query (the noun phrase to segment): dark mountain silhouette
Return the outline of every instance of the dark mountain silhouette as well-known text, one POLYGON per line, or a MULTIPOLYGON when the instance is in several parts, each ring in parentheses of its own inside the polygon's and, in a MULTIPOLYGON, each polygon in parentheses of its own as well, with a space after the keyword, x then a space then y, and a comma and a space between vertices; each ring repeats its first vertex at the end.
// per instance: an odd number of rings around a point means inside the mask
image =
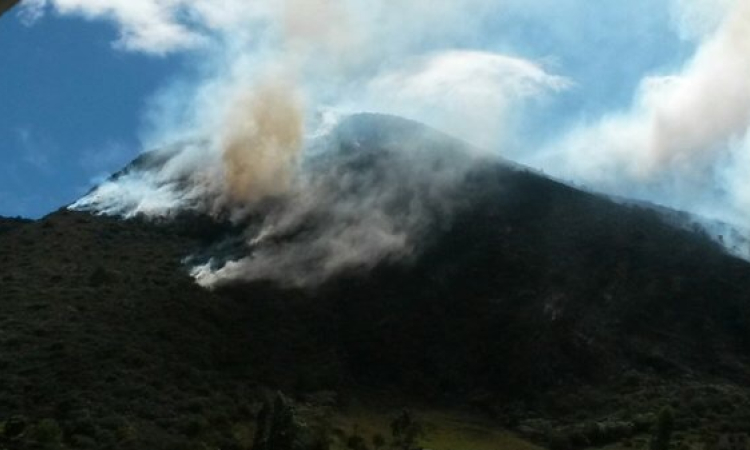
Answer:
POLYGON ((0 217, 0 233, 8 232, 22 225, 33 222, 31 220, 20 218, 8 218, 0 217))
MULTIPOLYGON (((209 442, 222 448, 244 448, 232 437, 238 423, 252 418, 263 387, 281 388, 301 398, 310 393, 331 390, 395 404, 415 403, 481 409, 499 423, 528 430, 525 419, 543 417, 561 426, 601 417, 630 418, 669 403, 678 409, 678 429, 745 423, 750 343, 750 264, 729 255, 704 232, 676 224, 662 212, 582 191, 503 161, 485 162, 466 172, 455 192, 461 199, 450 218, 428 233, 412 259, 382 263, 369 272, 348 271, 312 289, 283 289, 270 282, 235 283, 210 292, 195 285, 182 262, 186 256, 205 253, 235 235, 237 228, 191 213, 160 224, 61 210, 33 223, 0 222, 0 421, 13 418, 34 431, 45 417, 58 423, 65 444, 75 448, 179 448, 185 442, 209 442)), ((451 162, 462 144, 414 123, 386 117, 362 116, 347 120, 327 145, 347 158, 341 167, 354 171, 385 170, 399 141, 439 148, 451 162)), ((137 164, 159 164, 142 158, 137 164)))
POLYGON ((10 9, 17 4, 18 4, 20 0, 0 0, 0 16, 1 16, 10 9))

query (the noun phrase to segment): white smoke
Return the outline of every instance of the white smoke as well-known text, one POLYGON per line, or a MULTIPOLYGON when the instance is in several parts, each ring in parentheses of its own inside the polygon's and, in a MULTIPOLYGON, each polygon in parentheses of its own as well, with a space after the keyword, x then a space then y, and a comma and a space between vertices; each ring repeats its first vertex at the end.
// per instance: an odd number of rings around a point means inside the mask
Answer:
POLYGON ((368 104, 374 109, 406 117, 414 117, 439 129, 461 138, 481 148, 489 149, 502 145, 511 133, 511 123, 526 100, 540 98, 546 94, 566 89, 571 86, 570 81, 562 77, 548 74, 541 67, 526 60, 493 53, 474 51, 446 51, 429 56, 403 68, 385 73, 372 80, 367 87, 369 94, 368 104))
MULTIPOLYGON (((132 172, 106 183, 75 205, 112 214, 166 216, 185 209, 228 215, 238 222, 267 197, 285 197, 288 211, 270 213, 262 229, 248 230, 247 242, 254 254, 221 267, 209 264, 195 273, 204 284, 213 285, 224 279, 270 277, 275 267, 284 267, 298 283, 309 283, 305 261, 322 268, 322 274, 408 252, 422 220, 397 220, 385 213, 384 203, 363 201, 374 212, 361 222, 355 218, 365 210, 344 206, 353 201, 319 180, 312 183, 304 166, 319 139, 335 128, 336 118, 361 111, 390 113, 414 119, 450 133, 494 154, 507 154, 551 174, 618 196, 633 197, 692 212, 741 230, 750 229, 750 183, 745 168, 750 161, 750 0, 682 0, 591 3, 585 0, 256 0, 32 0, 25 2, 28 18, 39 18, 45 11, 113 22, 120 30, 116 48, 158 54, 186 50, 196 69, 152 98, 144 140, 145 148, 163 147, 176 142, 191 142, 154 170, 132 172), (288 225, 314 214, 327 217, 327 226, 284 248, 262 244, 297 227, 288 225), (687 54, 662 54, 656 46, 666 38, 681 39, 687 54), (566 108, 540 112, 559 96, 566 108), (630 104, 623 107, 621 99, 630 94, 630 104), (662 65, 642 62, 664 58, 662 65), (654 48, 637 48, 646 41, 654 48), (613 80, 609 85, 591 80, 613 80)), ((371 199, 387 199, 391 193, 376 191, 371 199)), ((723 242, 737 252, 736 243, 723 242)), ((743 236, 716 230, 716 234, 743 236)))
POLYGON ((629 110, 608 115, 592 122, 582 123, 564 136, 551 141, 546 151, 530 160, 534 164, 546 168, 558 176, 575 179, 606 192, 636 196, 732 223, 742 228, 747 227, 749 181, 742 164, 747 161, 750 148, 745 144, 750 126, 750 2, 739 0, 714 5, 714 11, 724 11, 716 26, 698 30, 690 17, 705 6, 705 2, 680 2, 683 8, 682 31, 692 30, 692 36, 702 36, 697 50, 681 70, 673 74, 645 77, 629 110))
MULTIPOLYGON (((450 139, 432 131, 409 124, 410 130, 405 134, 398 135, 397 142, 378 138, 366 143, 339 136, 327 135, 316 142, 327 151, 310 156, 306 163, 310 166, 297 181, 293 190, 266 211, 261 224, 250 228, 246 235, 246 256, 227 262, 213 260, 195 268, 193 274, 201 285, 213 287, 237 281, 272 280, 284 285, 311 286, 347 270, 369 270, 383 261, 409 259, 435 228, 449 223, 452 212, 461 202, 456 190, 478 159, 465 155, 465 144, 450 139)), ((393 131, 387 123, 393 119, 375 116, 361 116, 348 121, 369 127, 369 131, 393 131)), ((400 121, 394 126, 405 126, 400 121)))

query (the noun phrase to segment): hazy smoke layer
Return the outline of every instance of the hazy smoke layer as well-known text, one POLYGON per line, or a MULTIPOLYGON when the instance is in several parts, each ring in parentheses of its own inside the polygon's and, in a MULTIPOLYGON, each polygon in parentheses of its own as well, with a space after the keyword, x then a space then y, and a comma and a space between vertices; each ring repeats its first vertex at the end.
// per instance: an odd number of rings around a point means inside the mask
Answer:
MULTIPOLYGON (((728 222, 742 228, 748 227, 750 183, 746 164, 749 156, 748 135, 750 127, 750 1, 714 3, 712 8, 725 12, 717 24, 706 31, 704 23, 698 32, 694 27, 696 10, 707 15, 704 2, 682 2, 687 22, 683 22, 683 31, 700 35, 698 48, 680 70, 672 74, 647 76, 641 82, 632 105, 625 111, 612 113, 578 125, 564 135, 549 142, 546 150, 530 161, 560 176, 580 180, 591 186, 611 193, 639 197, 701 214, 709 218, 728 222)), ((750 249, 735 248, 739 252, 750 256, 750 249)))
POLYGON ((432 54, 404 67, 383 74, 372 80, 367 87, 370 97, 366 103, 371 109, 408 117, 415 117, 436 127, 486 149, 495 148, 507 142, 511 138, 513 117, 526 100, 539 98, 550 92, 559 92, 571 87, 571 83, 565 78, 548 74, 541 67, 526 60, 487 52, 454 50, 432 54))
POLYGON ((388 141, 385 136, 362 143, 384 119, 373 119, 345 138, 348 151, 342 150, 340 118, 363 109, 419 117, 422 111, 434 112, 423 120, 487 147, 507 134, 498 125, 528 101, 569 87, 566 78, 550 75, 537 63, 488 51, 451 49, 452 40, 467 38, 489 2, 470 0, 461 3, 416 1, 403 5, 387 1, 307 0, 212 3, 171 1, 97 2, 57 0, 49 3, 59 12, 114 19, 122 29, 119 47, 156 53, 195 47, 200 55, 201 78, 165 91, 155 101, 151 146, 186 141, 178 150, 164 150, 150 156, 156 161, 138 166, 107 182, 72 206, 111 214, 169 216, 186 209, 228 218, 247 227, 239 253, 230 258, 218 258, 196 267, 193 275, 206 287, 238 280, 272 279, 285 284, 304 286, 317 284, 334 274, 351 269, 367 269, 384 260, 408 258, 427 235, 426 229, 450 220, 451 191, 460 183, 479 150, 455 143, 450 153, 438 150, 449 138, 435 140, 414 131, 400 134, 401 122, 380 130, 381 134, 398 133, 398 142, 388 141), (376 148, 383 154, 362 157, 376 148), (255 220, 261 210, 262 222, 255 220))
POLYGON ((312 141, 311 146, 325 151, 311 153, 304 163, 305 171, 287 195, 265 205, 264 216, 260 223, 252 223, 247 229, 243 244, 245 255, 236 259, 216 258, 196 268, 193 274, 203 286, 217 286, 239 280, 271 279, 285 285, 300 286, 315 285, 333 275, 350 270, 370 269, 382 261, 408 259, 432 232, 450 225, 452 214, 461 202, 458 190, 465 176, 480 160, 470 157, 464 144, 418 125, 383 116, 362 115, 347 119, 331 133, 312 141))
POLYGON ((620 181, 623 176, 645 180, 657 178, 667 171, 677 170, 702 172, 703 166, 716 162, 716 153, 726 150, 730 140, 742 138, 750 124, 750 48, 750 2, 741 1, 733 5, 718 30, 708 36, 682 70, 672 75, 646 77, 641 84, 633 105, 629 111, 606 116, 592 124, 585 124, 571 132, 565 140, 553 142, 557 149, 549 149, 550 157, 568 166, 568 171, 598 178, 604 183, 620 181), (618 169, 622 174, 611 173, 618 169))
MULTIPOLYGON (((340 116, 359 111, 385 112, 416 119, 457 136, 493 154, 503 154, 558 176, 603 191, 683 209, 733 226, 738 232, 720 234, 740 236, 749 228, 750 182, 746 174, 750 155, 750 0, 635 0, 628 2, 573 0, 285 0, 29 0, 23 14, 32 22, 49 10, 115 22, 120 32, 117 48, 159 54, 186 50, 196 69, 155 96, 147 115, 149 125, 144 131, 144 147, 151 148, 191 141, 150 170, 134 171, 107 183, 75 205, 107 213, 168 215, 184 208, 228 216, 241 222, 261 200, 284 197, 285 208, 270 211, 261 229, 248 229, 247 243, 252 255, 221 267, 213 263, 196 273, 209 286, 223 279, 273 277, 270 267, 289 267, 289 273, 302 273, 300 262, 309 257, 319 267, 342 267, 335 261, 361 249, 356 264, 381 259, 415 244, 419 220, 402 220, 376 201, 366 222, 354 218, 364 212, 344 205, 367 203, 363 193, 355 200, 315 176, 306 162, 321 148, 313 144, 332 129, 340 116), (264 247, 266 236, 289 235, 286 225, 312 213, 329 218, 305 240, 283 240, 287 246, 264 247)), ((725 237, 725 243, 739 254, 750 253, 725 237)), ((424 165, 424 161, 398 160, 398 164, 424 165)), ((461 179, 461 168, 450 178, 461 179)))

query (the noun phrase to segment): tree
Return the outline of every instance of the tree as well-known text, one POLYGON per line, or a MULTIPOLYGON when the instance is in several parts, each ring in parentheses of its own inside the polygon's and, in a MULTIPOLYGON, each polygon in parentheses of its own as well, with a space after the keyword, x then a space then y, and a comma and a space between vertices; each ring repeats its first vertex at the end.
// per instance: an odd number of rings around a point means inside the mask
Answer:
POLYGON ((375 434, 372 438, 372 443, 375 449, 378 450, 381 448, 385 446, 386 442, 385 438, 380 434, 375 434))
POLYGON ((320 442, 316 442, 309 429, 297 419, 292 402, 279 391, 273 399, 267 399, 257 418, 257 427, 252 450, 309 450, 321 447, 320 442))
POLYGON ((674 411, 669 407, 665 407, 660 412, 657 421, 655 432, 650 444, 651 450, 668 450, 670 446, 671 437, 674 427, 674 411))
POLYGON ((418 439, 424 437, 424 433, 422 425, 412 417, 411 413, 407 410, 403 410, 391 423, 391 428, 393 440, 393 445, 397 448, 404 450, 413 450, 418 439))

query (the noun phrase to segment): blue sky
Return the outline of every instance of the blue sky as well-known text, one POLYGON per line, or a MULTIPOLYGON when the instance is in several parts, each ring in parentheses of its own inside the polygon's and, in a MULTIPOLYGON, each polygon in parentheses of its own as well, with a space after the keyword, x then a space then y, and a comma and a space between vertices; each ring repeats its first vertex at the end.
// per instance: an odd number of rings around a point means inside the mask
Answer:
POLYGON ((118 169, 150 145, 161 145, 200 135, 212 141, 202 152, 220 151, 229 123, 252 124, 253 116, 233 122, 226 112, 279 76, 306 99, 301 112, 307 119, 330 107, 344 112, 372 111, 396 114, 419 120, 512 159, 599 191, 645 200, 726 219, 750 209, 750 183, 742 169, 750 159, 750 80, 750 60, 744 44, 750 32, 750 3, 740 0, 598 0, 411 0, 405 3, 363 0, 224 0, 218 9, 214 0, 25 0, 27 17, 36 16, 34 24, 25 26, 14 11, 0 20, 0 214, 38 217, 80 198, 97 180, 118 169))
POLYGON ((162 57, 113 50, 112 43, 116 37, 116 30, 105 22, 85 21, 81 19, 47 15, 32 26, 22 24, 17 14, 12 11, 0 18, 0 215, 13 216, 39 217, 73 201, 89 189, 93 179, 119 168, 139 152, 138 131, 146 100, 179 68, 180 62, 177 57, 162 57))
MULTIPOLYGON (((92 186, 92 180, 121 167, 141 150, 138 135, 147 100, 184 68, 179 56, 155 56, 147 52, 128 51, 112 48, 121 35, 111 21, 81 19, 74 15, 47 14, 31 26, 24 25, 15 11, 0 19, 0 189, 0 215, 39 217, 76 199, 92 186)), ((547 15, 561 18, 550 21, 533 15, 500 17, 491 27, 502 32, 481 43, 481 47, 510 52, 534 59, 550 59, 554 68, 577 85, 538 111, 541 119, 527 122, 537 128, 531 134, 541 139, 583 116, 594 116, 614 107, 627 105, 644 73, 684 59, 684 46, 664 25, 669 21, 666 8, 655 9, 633 21, 635 28, 614 32, 611 27, 627 9, 616 7, 600 7, 598 13, 584 14, 567 4, 547 15), (605 71, 600 68, 614 59, 628 62, 605 71), (564 15, 578 15, 574 33, 564 15), (543 130, 538 127, 539 120, 549 125, 543 130)))

